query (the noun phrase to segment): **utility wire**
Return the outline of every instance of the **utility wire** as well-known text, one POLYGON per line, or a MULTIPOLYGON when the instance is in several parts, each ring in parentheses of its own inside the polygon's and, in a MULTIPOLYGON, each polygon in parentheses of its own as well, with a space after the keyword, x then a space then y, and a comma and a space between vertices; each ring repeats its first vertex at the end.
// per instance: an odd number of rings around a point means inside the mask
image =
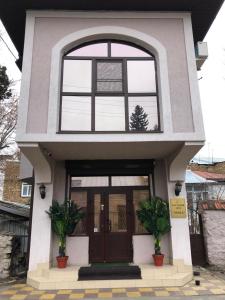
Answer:
POLYGON ((17 58, 12 51, 6 42, 0 34, 0 38, 3 42, 7 48, 13 56, 15 59, 16 61, 17 59, 17 58))

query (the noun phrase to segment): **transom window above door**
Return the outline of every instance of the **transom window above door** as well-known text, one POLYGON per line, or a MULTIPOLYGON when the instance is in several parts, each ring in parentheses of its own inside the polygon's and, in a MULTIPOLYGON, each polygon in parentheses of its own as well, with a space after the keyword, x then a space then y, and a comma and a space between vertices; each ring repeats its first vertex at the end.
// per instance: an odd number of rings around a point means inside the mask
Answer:
POLYGON ((90 44, 86 44, 71 50, 64 55, 62 67, 61 104, 59 130, 61 133, 92 132, 160 132, 158 100, 156 73, 156 64, 154 56, 145 50, 135 45, 117 41, 100 41, 90 44))

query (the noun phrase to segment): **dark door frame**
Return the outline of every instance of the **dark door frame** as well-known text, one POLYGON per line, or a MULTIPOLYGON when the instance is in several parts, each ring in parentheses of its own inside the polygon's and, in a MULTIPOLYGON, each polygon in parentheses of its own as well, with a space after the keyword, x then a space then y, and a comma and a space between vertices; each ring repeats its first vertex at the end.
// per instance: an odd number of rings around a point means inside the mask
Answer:
MULTIPOLYGON (((127 230, 129 246, 129 251, 128 258, 129 262, 133 262, 133 256, 132 237, 135 231, 135 215, 133 201, 133 190, 148 190, 151 195, 150 189, 150 185, 146 186, 121 186, 89 187, 70 187, 70 193, 73 191, 87 191, 87 234, 89 237, 89 263, 91 263, 91 251, 90 246, 92 236, 93 238, 94 213, 93 215, 94 210, 93 197, 94 194, 101 194, 105 202, 110 193, 111 194, 126 194, 126 203, 127 207, 126 211, 127 223, 127 230)), ((106 228, 107 224, 104 224, 105 229, 106 228)))
MULTIPOLYGON (((89 263, 93 262, 93 260, 97 261, 92 254, 92 243, 96 235, 100 236, 99 237, 99 241, 102 245, 104 254, 104 257, 102 261, 109 261, 110 259, 108 255, 107 243, 107 239, 114 236, 119 235, 126 235, 128 251, 127 256, 127 261, 131 262, 133 258, 132 243, 132 236, 134 229, 134 213, 132 197, 132 188, 128 187, 113 187, 102 187, 100 188, 92 188, 89 194, 90 199, 89 203, 89 207, 88 216, 89 214, 88 224, 87 229, 88 227, 89 243, 89 263), (109 194, 126 194, 126 216, 127 232, 123 233, 113 233, 108 230, 109 206, 109 194), (93 231, 94 221, 94 203, 93 199, 95 194, 101 194, 102 204, 104 204, 104 212, 101 216, 101 223, 103 231, 104 232, 96 233, 93 231)), ((147 190, 150 187, 146 187, 147 190)))

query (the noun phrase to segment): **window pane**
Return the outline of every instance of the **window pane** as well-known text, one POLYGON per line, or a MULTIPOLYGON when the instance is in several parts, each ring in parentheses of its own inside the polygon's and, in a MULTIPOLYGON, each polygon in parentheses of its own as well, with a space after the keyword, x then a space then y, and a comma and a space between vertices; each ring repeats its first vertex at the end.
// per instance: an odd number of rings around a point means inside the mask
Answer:
POLYGON ((28 186, 27 185, 23 185, 22 188, 22 196, 26 197, 28 194, 28 186))
POLYGON ((72 177, 71 180, 71 187, 94 187, 107 186, 109 185, 109 181, 107 176, 103 177, 72 177))
POLYGON ((97 65, 97 91, 102 92, 118 92, 122 91, 122 63, 120 62, 98 62, 97 65))
POLYGON ((124 131, 125 129, 125 116, 124 97, 96 97, 95 100, 95 130, 98 131, 124 131))
POLYGON ((22 183, 21 188, 21 197, 30 197, 31 195, 32 186, 28 184, 24 183, 22 183))
POLYGON ((108 56, 108 47, 106 43, 95 43, 97 44, 93 44, 82 47, 73 51, 68 54, 67 55, 67 56, 71 56, 94 57, 104 57, 108 56))
POLYGON ((135 47, 128 45, 117 43, 112 43, 111 46, 111 56, 114 57, 152 57, 149 54, 135 47))
POLYGON ((149 96, 143 97, 139 96, 141 97, 129 97, 128 101, 129 103, 129 126, 130 130, 135 131, 145 131, 150 130, 154 131, 159 129, 158 118, 157 99, 154 95, 154 97, 149 96))
POLYGON ((139 203, 148 199, 149 199, 149 191, 147 190, 135 190, 137 191, 133 191, 133 200, 135 215, 135 232, 136 234, 147 233, 147 232, 144 228, 140 223, 137 217, 136 211, 139 209, 139 203))
POLYGON ((95 194, 94 197, 94 230, 95 234, 96 232, 100 232, 101 230, 101 194, 95 194))
POLYGON ((61 130, 78 131, 90 131, 91 129, 91 97, 81 96, 63 96, 62 99, 62 107, 61 126, 61 130))
POLYGON ((63 83, 63 92, 91 92, 91 81, 92 75, 91 77, 92 69, 92 62, 89 60, 64 60, 64 64, 63 83))
POLYGON ((131 93, 131 92, 136 93, 156 92, 155 71, 154 61, 128 61, 127 63, 128 83, 128 92, 131 93))
POLYGON ((126 195, 124 194, 109 194, 109 225, 108 223, 109 229, 108 227, 109 232, 125 232, 127 231, 127 227, 126 208, 126 195))
POLYGON ((81 210, 85 213, 85 217, 81 220, 80 220, 75 229, 72 235, 86 235, 87 229, 86 231, 87 224, 86 226, 87 210, 87 192, 83 191, 79 192, 71 192, 71 200, 75 202, 78 206, 79 207, 83 209, 81 210))
POLYGON ((148 176, 112 176, 112 186, 148 186, 148 176))
POLYGON ((28 196, 31 196, 32 186, 30 184, 28 187, 28 196))

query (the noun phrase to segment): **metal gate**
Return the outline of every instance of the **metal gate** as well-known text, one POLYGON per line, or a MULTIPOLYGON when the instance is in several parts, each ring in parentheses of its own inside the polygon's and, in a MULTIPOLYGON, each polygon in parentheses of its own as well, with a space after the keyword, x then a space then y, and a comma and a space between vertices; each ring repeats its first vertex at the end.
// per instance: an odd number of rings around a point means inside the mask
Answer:
POLYGON ((206 258, 204 240, 203 231, 202 220, 201 216, 198 212, 197 208, 195 209, 194 209, 192 204, 191 206, 189 202, 188 204, 189 207, 188 212, 189 222, 190 242, 191 246, 192 262, 193 265, 204 266, 206 265, 206 258))
POLYGON ((18 275, 27 271, 28 253, 28 236, 29 224, 29 220, 22 218, 17 218, 12 216, 1 214, 0 219, 0 233, 9 233, 13 236, 12 245, 11 261, 10 270, 10 274, 13 276, 18 275))

